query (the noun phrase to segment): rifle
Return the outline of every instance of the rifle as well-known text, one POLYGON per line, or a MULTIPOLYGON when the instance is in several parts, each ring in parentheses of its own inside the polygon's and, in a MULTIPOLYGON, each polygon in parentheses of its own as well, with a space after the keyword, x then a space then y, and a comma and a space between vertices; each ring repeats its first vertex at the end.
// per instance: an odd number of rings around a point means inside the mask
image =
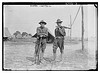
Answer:
POLYGON ((60 28, 71 29, 71 28, 64 26, 59 26, 61 27, 57 26, 56 27, 60 28))
POLYGON ((72 29, 70 28, 65 26, 61 26, 66 29, 72 29))

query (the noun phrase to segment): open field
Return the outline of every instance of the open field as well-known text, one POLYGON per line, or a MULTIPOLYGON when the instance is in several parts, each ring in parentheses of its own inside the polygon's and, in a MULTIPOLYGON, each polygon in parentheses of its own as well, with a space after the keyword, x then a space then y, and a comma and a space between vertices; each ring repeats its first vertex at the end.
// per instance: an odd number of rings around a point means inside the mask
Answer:
POLYGON ((34 64, 34 50, 35 44, 31 42, 11 42, 7 41, 9 42, 4 42, 4 69, 19 70, 84 70, 95 69, 96 67, 96 42, 94 41, 89 41, 91 42, 86 41, 85 44, 85 49, 83 52, 81 49, 81 44, 80 42, 76 43, 71 43, 69 42, 65 43, 64 54, 63 59, 62 61, 58 61, 60 60, 60 56, 59 47, 57 50, 57 57, 55 63, 53 60, 52 62, 53 55, 53 51, 52 44, 47 44, 47 47, 45 51, 44 58, 44 59, 40 65, 38 65, 34 64))

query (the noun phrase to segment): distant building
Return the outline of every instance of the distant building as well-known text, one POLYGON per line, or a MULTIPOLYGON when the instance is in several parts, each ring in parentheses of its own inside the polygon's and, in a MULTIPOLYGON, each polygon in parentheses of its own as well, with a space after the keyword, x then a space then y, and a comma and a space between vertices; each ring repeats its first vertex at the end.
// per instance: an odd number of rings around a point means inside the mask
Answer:
POLYGON ((6 40, 10 40, 12 37, 7 27, 5 27, 4 30, 3 40, 5 41, 6 40))
POLYGON ((4 30, 4 37, 11 37, 11 35, 7 27, 5 27, 4 30))

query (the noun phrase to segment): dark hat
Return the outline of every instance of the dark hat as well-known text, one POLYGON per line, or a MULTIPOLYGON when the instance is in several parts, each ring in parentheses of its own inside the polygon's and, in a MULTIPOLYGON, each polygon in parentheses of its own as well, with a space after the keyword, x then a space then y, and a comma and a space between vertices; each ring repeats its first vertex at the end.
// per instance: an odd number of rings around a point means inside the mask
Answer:
POLYGON ((59 23, 64 22, 62 21, 59 19, 58 18, 56 23, 59 23))
POLYGON ((42 19, 39 23, 39 24, 44 23, 45 25, 48 24, 44 21, 42 19))

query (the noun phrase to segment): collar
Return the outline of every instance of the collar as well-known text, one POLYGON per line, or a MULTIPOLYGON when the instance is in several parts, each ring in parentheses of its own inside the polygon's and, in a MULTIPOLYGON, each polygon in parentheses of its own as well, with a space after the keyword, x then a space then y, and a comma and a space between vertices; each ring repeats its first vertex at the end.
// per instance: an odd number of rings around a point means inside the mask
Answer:
POLYGON ((42 29, 46 27, 42 27, 40 25, 41 30, 42 29))

